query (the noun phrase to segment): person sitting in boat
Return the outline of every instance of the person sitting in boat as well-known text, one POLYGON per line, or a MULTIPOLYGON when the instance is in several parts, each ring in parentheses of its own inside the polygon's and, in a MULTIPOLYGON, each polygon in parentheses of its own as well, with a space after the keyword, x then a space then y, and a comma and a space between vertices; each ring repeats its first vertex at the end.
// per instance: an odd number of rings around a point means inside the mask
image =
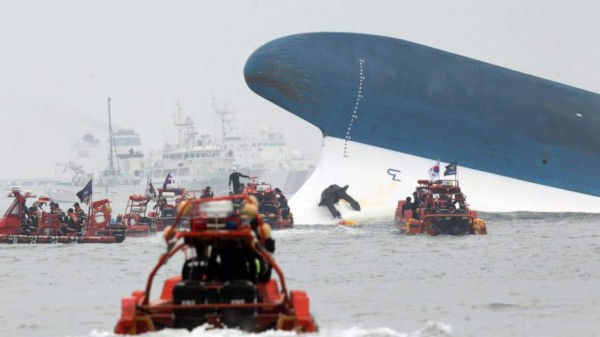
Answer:
POLYGON ((215 270, 215 278, 222 282, 238 280, 246 280, 256 282, 256 277, 257 271, 253 252, 250 247, 246 246, 240 241, 217 241, 211 248, 211 254, 209 262, 209 270, 215 270))
POLYGON ((231 170, 232 172, 229 177, 229 186, 231 187, 233 183, 233 192, 237 194, 242 193, 243 189, 241 184, 240 181, 240 177, 248 178, 249 179, 250 177, 239 172, 238 173, 235 167, 231 170))
POLYGON ((44 212, 44 208, 43 208, 46 204, 45 202, 39 201, 35 201, 33 204, 34 207, 40 212, 44 212))
POLYGON ((459 209, 466 209, 466 197, 461 193, 455 195, 455 199, 458 203, 459 209))
MULTIPOLYGON (((209 271, 208 277, 213 277, 222 282, 238 280, 246 280, 255 283, 257 280, 258 271, 257 266, 258 264, 255 258, 255 253, 251 248, 240 241, 234 241, 228 240, 226 241, 217 241, 211 248, 210 256, 207 271, 209 271)), ((246 206, 242 206, 244 214, 248 214, 246 206)))
POLYGON ((76 217, 74 210, 70 207, 64 217, 64 224, 59 230, 59 234, 64 235, 75 234, 77 230, 75 217, 76 217))
POLYGON ((76 226, 78 234, 80 235, 84 232, 83 231, 85 216, 85 211, 81 208, 79 203, 75 202, 73 205, 74 207, 74 211, 77 219, 76 226))
POLYGON ((445 205, 448 210, 453 211, 457 209, 457 201, 452 199, 451 200, 447 200, 445 205))
MULTIPOLYGON (((405 211, 409 210, 413 211, 413 206, 414 206, 412 202, 412 198, 410 197, 406 197, 405 202, 402 207, 402 213, 404 217, 405 211)), ((414 215, 414 212, 413 213, 414 215)))
POLYGON ((27 221, 29 210, 29 209, 26 204, 26 200, 24 199, 23 199, 20 204, 21 210, 21 224, 25 224, 27 221))
POLYGON ((416 190, 414 193, 413 191, 413 199, 414 201, 412 205, 413 218, 417 220, 421 219, 420 218, 420 216, 417 210, 420 206, 421 202, 419 198, 418 199, 418 194, 416 190))
POLYGON ((202 194, 201 194, 200 198, 213 198, 214 194, 210 186, 206 186, 205 189, 202 190, 202 194))
POLYGON ((186 246, 184 246, 185 259, 182 271, 182 278, 185 280, 209 282, 217 280, 217 276, 214 264, 210 265, 211 246, 205 244, 200 242, 194 243, 186 240, 186 246))
POLYGON ((64 223, 65 221, 65 214, 60 208, 59 204, 55 202, 51 202, 50 205, 50 211, 51 213, 56 215, 59 223, 64 223))
POLYGON ((39 221, 39 214, 37 208, 38 207, 33 206, 28 208, 28 215, 27 219, 25 223, 23 223, 23 234, 28 235, 33 235, 37 234, 37 230, 39 221))
POLYGON ((456 194, 453 201, 454 210, 453 213, 463 214, 467 212, 466 209, 465 199, 463 194, 456 194))
POLYGON ((275 188, 275 194, 276 200, 277 200, 282 211, 282 218, 287 219, 289 216, 290 210, 288 204, 287 198, 285 196, 279 188, 275 188))
POLYGON ((162 211, 165 205, 167 205, 167 201, 165 197, 163 195, 163 190, 159 188, 158 193, 158 195, 156 199, 156 203, 154 207, 155 210, 162 211))

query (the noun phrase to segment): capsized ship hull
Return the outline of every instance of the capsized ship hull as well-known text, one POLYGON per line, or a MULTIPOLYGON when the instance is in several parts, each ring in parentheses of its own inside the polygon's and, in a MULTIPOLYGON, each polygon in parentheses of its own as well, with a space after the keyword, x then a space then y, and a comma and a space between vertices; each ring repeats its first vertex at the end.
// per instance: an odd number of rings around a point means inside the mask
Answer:
MULTIPOLYGON (((362 223, 392 218, 398 201, 410 196, 415 189, 415 181, 428 178, 427 171, 437 161, 354 142, 349 142, 335 137, 325 137, 319 164, 315 171, 304 185, 290 200, 290 208, 294 210, 294 221, 298 224, 323 224, 338 223, 339 219, 334 219, 326 207, 317 207, 321 193, 332 182, 341 186, 349 185, 347 193, 360 203, 361 211, 355 211, 346 201, 341 201, 336 207, 341 213, 344 219, 356 220, 362 223), (351 151, 352 155, 343 157, 344 148, 351 151)), ((460 185, 466 193, 467 201, 474 209, 494 212, 527 211, 535 210, 557 212, 561 211, 594 212, 598 203, 597 197, 532 183, 472 169, 459 167, 460 185)), ((446 163, 441 163, 442 171, 446 163)), ((452 175, 446 179, 454 179, 452 175)))
MULTIPOLYGON (((386 182, 395 184, 389 198, 394 202, 412 193, 410 182, 426 177, 426 170, 439 158, 443 163, 459 159, 461 185, 470 192, 468 201, 481 211, 574 211, 597 212, 600 205, 600 181, 597 177, 597 169, 600 165, 600 95, 565 85, 421 45, 388 37, 347 33, 311 33, 288 36, 270 42, 256 50, 247 61, 245 69, 246 82, 253 91, 319 128, 326 137, 325 145, 338 144, 333 155, 326 149, 319 165, 325 160, 341 162, 341 171, 322 172, 321 190, 333 183, 350 185, 349 195, 356 184, 377 185, 386 182), (372 174, 360 168, 370 161, 381 160, 379 150, 391 151, 382 173, 372 174), (343 172, 357 170, 359 175, 348 177, 349 181, 339 181, 343 172), (369 145, 371 150, 366 153, 357 150, 356 144, 369 145), (394 181, 387 169, 400 170, 394 181), (493 187, 503 192, 500 196, 488 190, 493 187), (486 190, 480 195, 475 191, 476 187, 486 190), (519 193, 515 186, 528 186, 519 193)), ((359 202, 373 200, 374 190, 369 195, 353 195, 359 202)), ((292 200, 300 198, 304 190, 311 188, 312 177, 292 200)))

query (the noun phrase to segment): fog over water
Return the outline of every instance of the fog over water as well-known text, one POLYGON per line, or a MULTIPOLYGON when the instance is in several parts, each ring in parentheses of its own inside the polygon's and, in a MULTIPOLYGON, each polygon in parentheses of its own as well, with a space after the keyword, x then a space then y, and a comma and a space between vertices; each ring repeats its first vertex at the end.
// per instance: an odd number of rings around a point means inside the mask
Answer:
POLYGON ((248 56, 261 45, 273 39, 290 34, 321 31, 341 31, 384 35, 409 40, 600 93, 600 71, 597 61, 600 57, 600 27, 597 23, 600 11, 597 1, 506 1, 482 2, 473 0, 445 1, 381 1, 373 2, 332 0, 281 1, 267 0, 239 1, 149 1, 0 1, 0 157, 5 160, 0 169, 0 179, 51 177, 54 173, 56 164, 68 160, 68 150, 80 136, 89 132, 105 140, 107 133, 107 97, 111 97, 114 127, 133 128, 140 133, 144 146, 157 150, 172 136, 171 117, 178 102, 195 118, 201 133, 213 130, 219 126, 212 109, 212 101, 227 102, 240 111, 241 118, 250 126, 286 130, 290 146, 316 158, 319 151, 320 135, 318 130, 254 94, 247 87, 243 78, 243 67, 248 56))
MULTIPOLYGON (((248 128, 266 127, 286 132, 289 146, 315 158, 320 153, 320 131, 252 93, 243 80, 243 67, 248 56, 264 43, 289 34, 323 31, 339 31, 384 35, 407 40, 600 93, 600 6, 596 0, 566 1, 386 0, 373 2, 353 0, 97 1, 16 1, 0 0, 0 180, 52 177, 57 164, 67 161, 70 147, 86 132, 107 139, 107 98, 111 96, 113 125, 117 128, 135 128, 147 149, 158 149, 172 137, 171 116, 179 103, 195 120, 200 133, 214 131, 219 124, 213 111, 213 101, 226 102, 240 111, 240 117, 248 128)), ((392 225, 393 214, 382 214, 381 218, 354 228, 335 226, 296 226, 294 230, 276 232, 277 250, 275 257, 286 274, 289 288, 307 290, 322 337, 537 336, 600 336, 600 235, 598 214, 567 214, 511 213, 482 215, 488 222, 489 235, 456 237, 401 236, 392 225)), ((4 287, 0 312, 0 336, 110 336, 120 313, 120 298, 143 286, 147 275, 165 245, 158 237, 130 239, 119 245, 0 245, 0 283, 4 287)), ((246 335, 235 330, 197 331, 169 330, 151 336, 206 336, 234 337, 246 335)), ((169 276, 181 270, 175 259, 161 275, 169 276)), ((267 332, 265 336, 294 336, 290 333, 267 332)), ((1 196, 0 209, 4 211, 10 200, 1 196)))

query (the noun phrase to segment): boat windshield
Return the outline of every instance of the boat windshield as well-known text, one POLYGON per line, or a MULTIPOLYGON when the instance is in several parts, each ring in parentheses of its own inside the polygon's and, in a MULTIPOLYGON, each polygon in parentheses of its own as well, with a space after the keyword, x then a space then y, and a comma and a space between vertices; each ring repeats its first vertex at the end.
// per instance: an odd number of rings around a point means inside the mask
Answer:
POLYGON ((5 217, 12 215, 19 215, 20 213, 20 206, 18 200, 19 199, 15 199, 9 207, 5 213, 4 216, 5 217))
POLYGON ((200 203, 200 211, 205 213, 207 218, 220 218, 225 217, 229 214, 233 212, 234 210, 233 204, 231 200, 219 200, 221 201, 216 201, 204 203, 200 203))

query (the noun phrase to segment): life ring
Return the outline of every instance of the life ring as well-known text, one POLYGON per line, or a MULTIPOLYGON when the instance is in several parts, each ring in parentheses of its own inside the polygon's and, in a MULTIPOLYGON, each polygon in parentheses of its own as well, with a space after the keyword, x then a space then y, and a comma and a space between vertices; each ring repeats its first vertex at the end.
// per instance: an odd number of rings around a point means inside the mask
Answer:
POLYGON ((90 219, 90 223, 92 227, 97 228, 103 228, 109 223, 112 211, 111 207, 104 205, 100 205, 102 206, 92 209, 92 213, 90 219), (100 212, 101 216, 102 214, 103 220, 101 221, 100 222, 97 218, 100 212))

